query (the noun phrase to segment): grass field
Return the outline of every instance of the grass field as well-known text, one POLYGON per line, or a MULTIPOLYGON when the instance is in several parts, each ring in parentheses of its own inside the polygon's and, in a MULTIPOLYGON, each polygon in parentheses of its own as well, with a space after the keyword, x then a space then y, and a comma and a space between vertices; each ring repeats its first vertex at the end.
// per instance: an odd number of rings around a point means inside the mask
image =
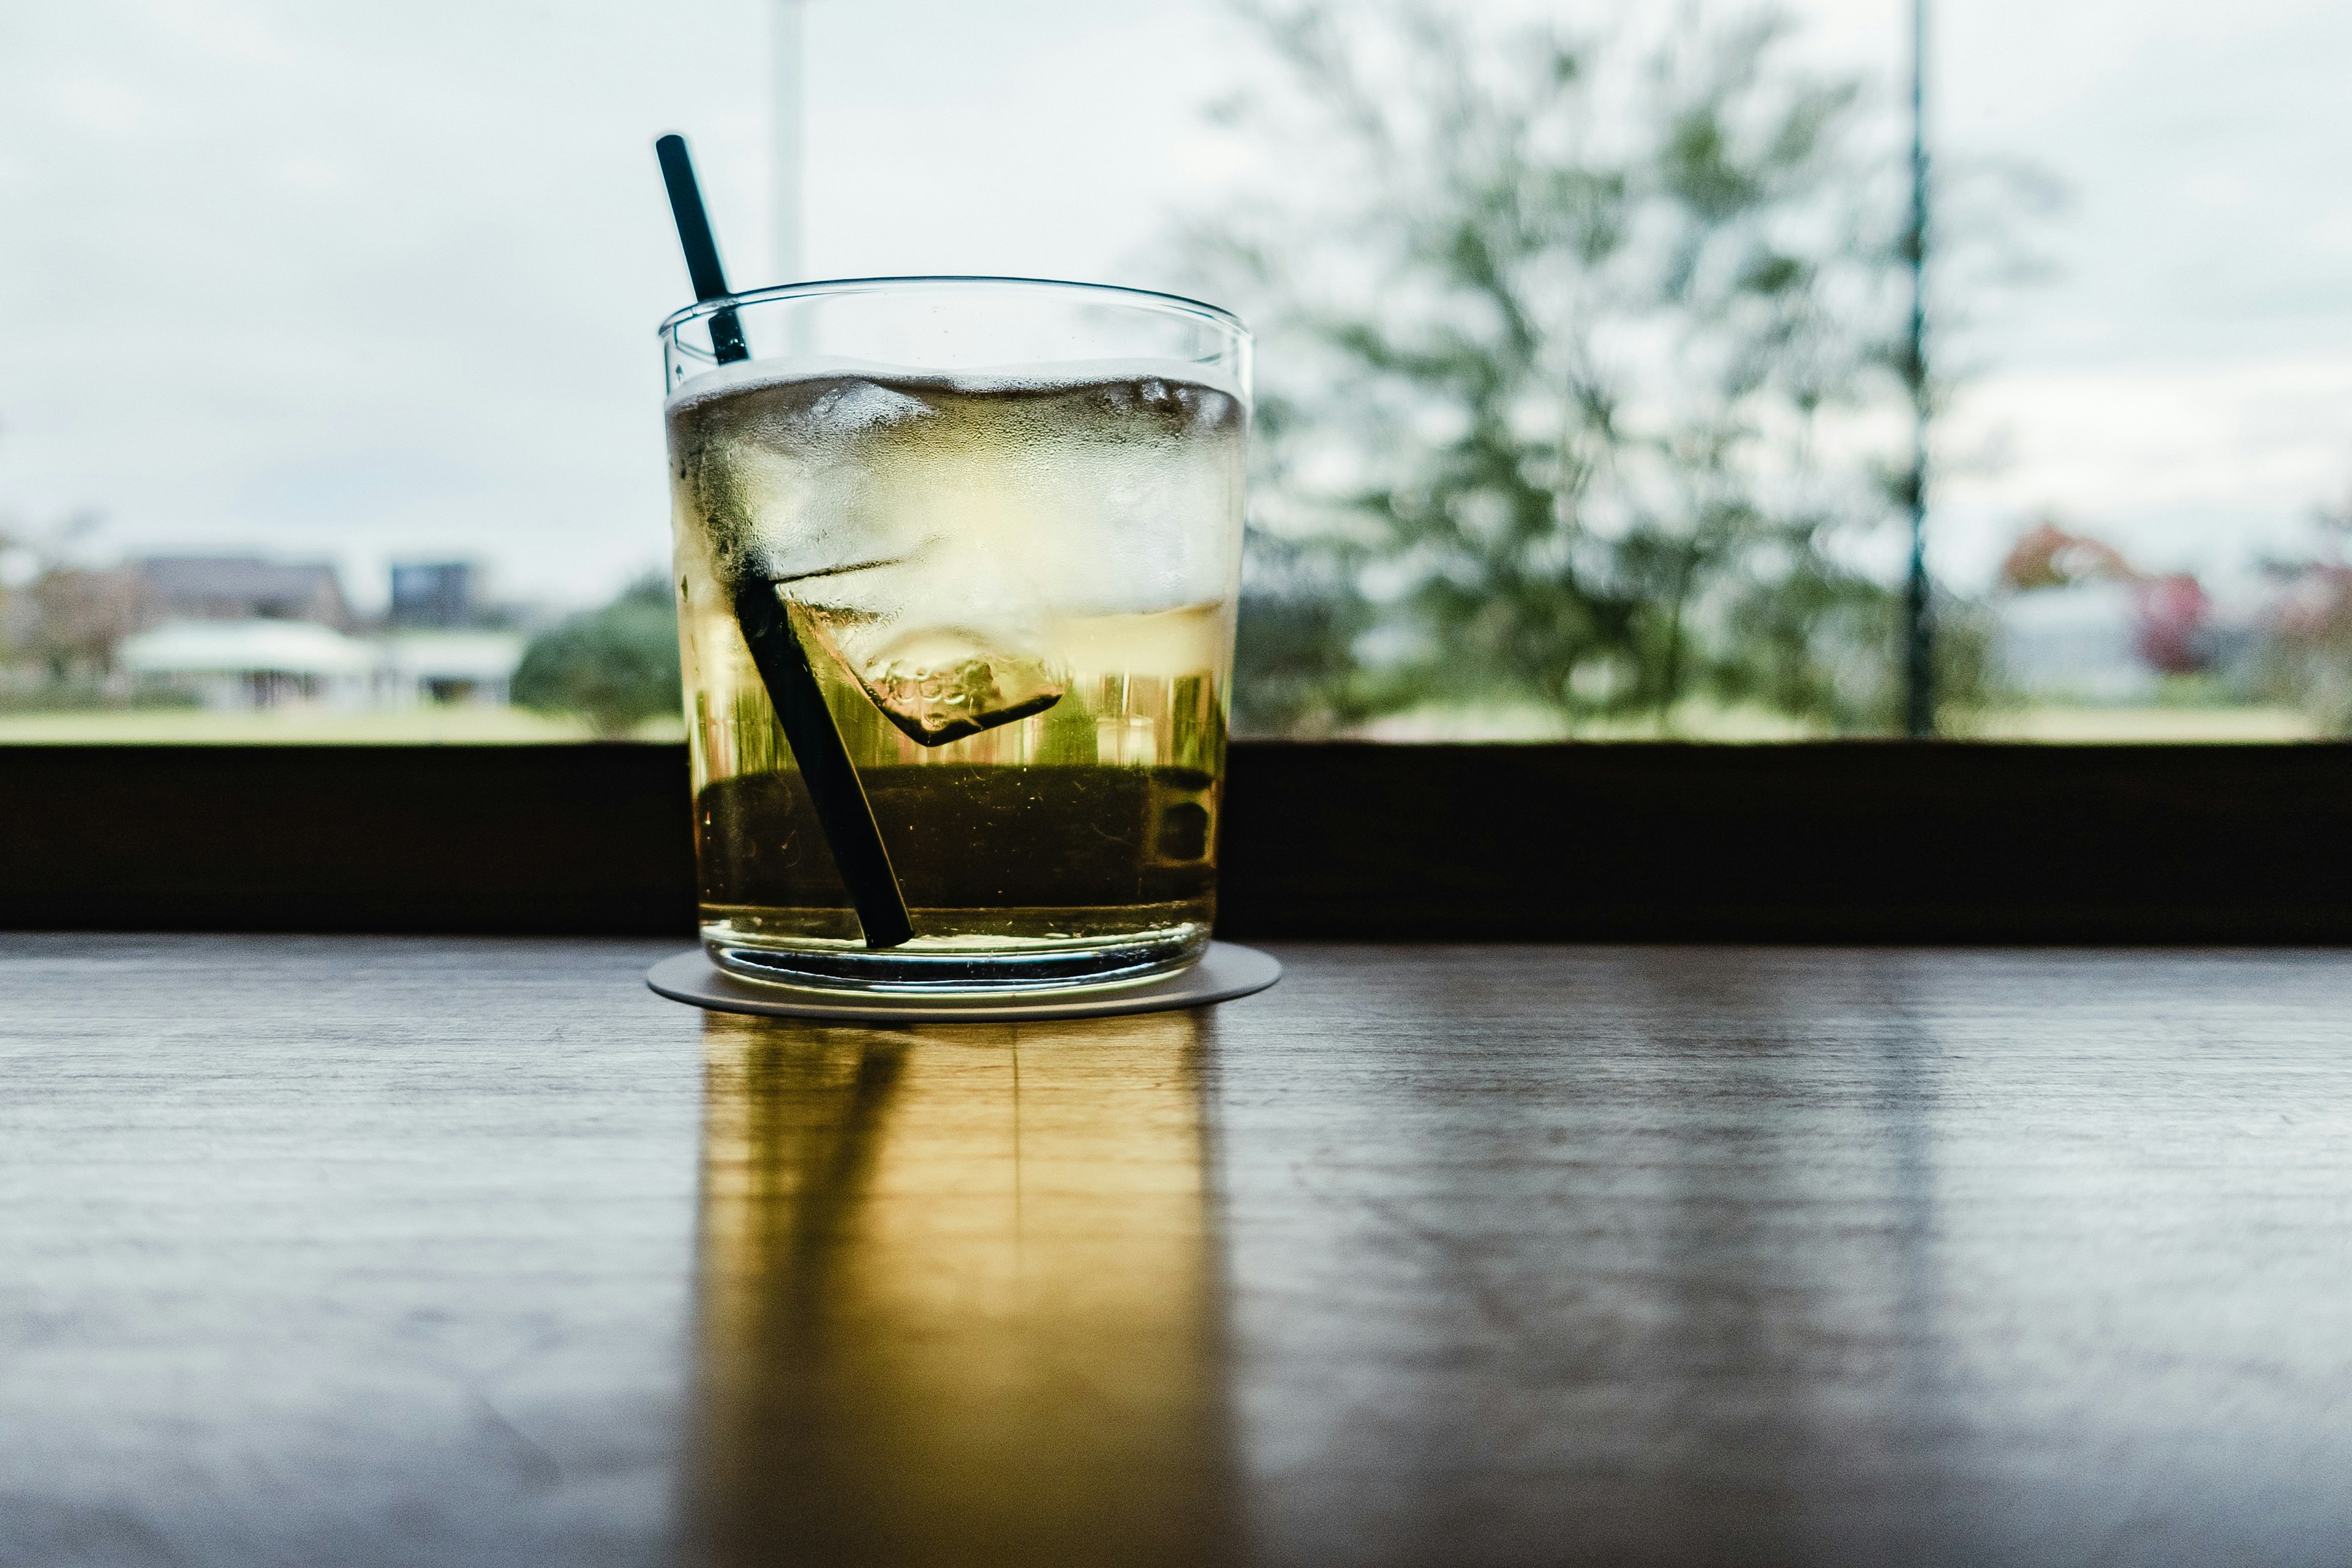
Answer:
MULTIPOLYGON (((1361 737, 1396 742, 1570 740, 1627 742, 1660 740, 1744 744, 1781 743, 1827 738, 1823 731, 1780 713, 1693 703, 1677 710, 1666 724, 1652 719, 1612 721, 1570 727, 1550 712, 1533 708, 1431 709, 1392 716, 1366 726, 1361 737)), ((1953 739, 2054 743, 2227 743, 2288 742, 2325 739, 2305 715, 2285 708, 2170 705, 2087 707, 2042 705, 1973 714, 1951 727, 1953 739)))
POLYGON ((1981 714, 1972 725, 1970 739, 2067 743, 2215 743, 2287 742, 2326 739, 2306 716, 2289 709, 2266 707, 2045 708, 1981 714))
MULTIPOLYGON (((584 722, 510 708, 466 705, 376 712, 341 712, 294 710, 230 712, 174 709, 15 714, 0 713, 0 744, 496 744, 574 742, 594 738, 584 722)), ((684 725, 680 717, 649 721, 630 739, 683 741, 684 725)))
MULTIPOLYGON (((584 723, 509 708, 467 706, 359 713, 294 710, 220 713, 195 709, 0 714, 0 744, 497 744, 573 742, 593 738, 584 723)), ((2322 738, 2304 715, 2280 708, 2151 706, 2141 708, 2034 708, 1975 715, 1962 738, 2057 743, 2209 743, 2288 742, 2322 738)), ((1363 737, 1391 742, 1532 742, 1567 739, 1630 742, 1662 739, 1755 744, 1817 739, 1820 734, 1783 717, 1758 711, 1692 708, 1678 712, 1671 727, 1630 722, 1567 731, 1551 715, 1534 710, 1425 710, 1379 721, 1363 737)), ((685 738, 681 718, 649 720, 630 739, 676 742, 685 738)))

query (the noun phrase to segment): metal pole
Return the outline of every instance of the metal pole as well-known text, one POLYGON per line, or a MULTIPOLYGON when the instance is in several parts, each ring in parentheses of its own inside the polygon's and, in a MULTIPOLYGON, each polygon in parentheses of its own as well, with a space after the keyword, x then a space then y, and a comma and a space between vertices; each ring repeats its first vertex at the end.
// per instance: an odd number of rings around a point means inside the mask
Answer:
POLYGON ((774 36, 771 149, 771 267, 772 281, 778 284, 800 281, 803 275, 803 0, 773 0, 774 36))
POLYGON ((1914 449, 1907 487, 1910 535, 1910 554, 1905 606, 1906 731, 1913 738, 1932 737, 1936 725, 1931 591, 1926 554, 1927 508, 1932 401, 1927 363, 1927 268, 1929 237, 1929 184, 1926 121, 1927 0, 1912 0, 1911 156, 1911 218, 1905 247, 1912 283, 1906 370, 1913 404, 1914 449))

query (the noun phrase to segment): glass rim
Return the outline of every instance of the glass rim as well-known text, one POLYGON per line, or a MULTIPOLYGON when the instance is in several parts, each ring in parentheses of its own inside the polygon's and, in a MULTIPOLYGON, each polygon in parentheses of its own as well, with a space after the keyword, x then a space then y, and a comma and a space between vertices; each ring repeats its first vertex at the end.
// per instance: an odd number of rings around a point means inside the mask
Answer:
POLYGON ((1178 294, 1119 285, 1024 277, 950 274, 867 277, 812 280, 734 292, 695 302, 667 316, 656 330, 657 338, 672 339, 683 324, 730 309, 786 300, 886 291, 889 289, 979 285, 1108 296, 1118 302, 1174 315, 1191 315, 1229 331, 1244 342, 1255 342, 1254 334, 1236 314, 1222 307, 1178 294))

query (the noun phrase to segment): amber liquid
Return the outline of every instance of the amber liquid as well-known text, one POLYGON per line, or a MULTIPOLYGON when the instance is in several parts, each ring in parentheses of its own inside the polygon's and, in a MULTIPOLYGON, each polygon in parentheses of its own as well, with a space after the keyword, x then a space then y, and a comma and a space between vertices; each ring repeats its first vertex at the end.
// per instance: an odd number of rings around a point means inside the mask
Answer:
MULTIPOLYGON (((863 779, 918 931, 1048 945, 1206 928, 1213 915, 1213 775, 1186 768, 960 763, 866 769, 863 779)), ((726 928, 724 935, 755 941, 766 935, 856 943, 859 929, 797 772, 784 771, 713 781, 699 793, 698 819, 704 878, 701 892, 705 918, 726 928)))
POLYGON ((1240 405, 1210 388, 1128 381, 1003 393, 835 376, 752 384, 672 410, 681 637, 689 703, 702 922, 706 942, 723 963, 790 977, 854 984, 860 962, 878 971, 733 611, 738 586, 765 577, 782 596, 863 784, 916 931, 897 959, 1029 961, 1059 983, 1176 966, 1204 948, 1211 923, 1233 623, 1230 595, 1157 609, 1108 607, 1131 580, 1169 597, 1197 537, 1239 537, 1240 405), (871 405, 890 416, 867 427, 837 412, 871 405))
MULTIPOLYGON (((1216 827, 1225 739, 1224 704, 1209 676, 1079 675, 1049 710, 943 746, 922 746, 887 720, 837 666, 818 661, 820 680, 859 773, 915 925, 917 950, 1075 949, 1108 941, 1198 945, 1213 916, 1216 827)), ((709 937, 730 944, 857 949, 861 929, 771 704, 730 616, 699 615, 688 633, 702 667, 693 729, 700 899, 709 937)), ((1105 655, 1124 645, 1134 662, 1162 660, 1186 641, 1216 635, 1224 617, 1209 610, 1122 617, 1066 632, 1064 642, 1105 655)))

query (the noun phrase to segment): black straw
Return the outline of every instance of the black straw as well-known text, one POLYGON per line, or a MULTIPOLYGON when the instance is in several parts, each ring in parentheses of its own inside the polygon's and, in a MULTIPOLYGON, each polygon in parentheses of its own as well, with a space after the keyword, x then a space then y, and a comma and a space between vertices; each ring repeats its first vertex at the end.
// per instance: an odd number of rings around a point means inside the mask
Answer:
MULTIPOLYGON (((659 137, 655 145, 682 247, 698 302, 725 297, 729 293, 713 234, 698 190, 687 143, 682 136, 673 133, 659 137)), ((715 311, 709 322, 712 343, 718 363, 737 363, 751 357, 735 310, 715 311)))
MULTIPOLYGON (((752 574, 735 584, 733 606, 738 622, 812 800, 821 830, 849 894, 869 950, 899 946, 914 935, 907 907, 867 797, 801 640, 794 633, 776 582, 752 574)), ((671 133, 656 140, 656 147, 697 300, 724 299, 730 293, 684 138, 671 133)), ((737 314, 730 307, 710 316, 711 341, 719 363, 737 363, 751 357, 737 314)))

